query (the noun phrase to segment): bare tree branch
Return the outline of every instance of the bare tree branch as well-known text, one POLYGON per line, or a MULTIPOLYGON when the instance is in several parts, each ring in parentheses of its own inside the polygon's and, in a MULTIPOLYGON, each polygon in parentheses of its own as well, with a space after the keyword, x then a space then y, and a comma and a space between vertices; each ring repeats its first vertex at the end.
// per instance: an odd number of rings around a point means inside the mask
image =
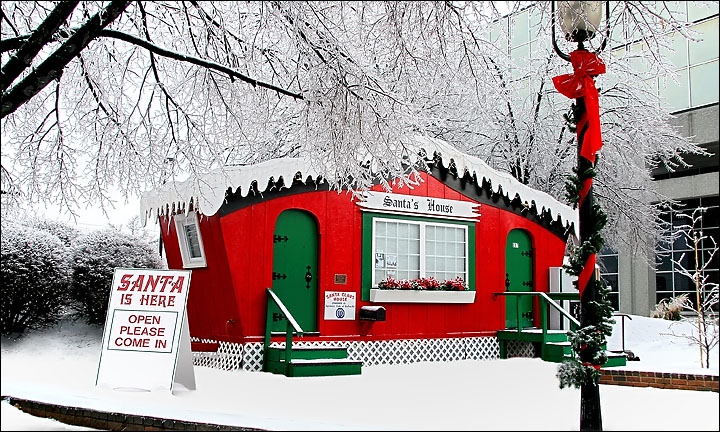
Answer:
POLYGON ((0 74, 0 89, 3 93, 19 75, 27 68, 31 65, 34 58, 39 52, 53 37, 55 33, 65 22, 67 18, 75 8, 79 2, 77 1, 67 1, 59 3, 51 13, 23 43, 18 50, 2 67, 0 74))
POLYGON ((104 10, 91 18, 52 54, 20 82, 7 91, 3 91, 0 106, 0 119, 13 112, 42 90, 47 84, 61 75, 64 67, 84 49, 92 40, 96 38, 102 29, 109 24, 121 14, 130 2, 126 0, 114 0, 104 10))
POLYGON ((283 88, 251 78, 237 71, 223 65, 191 56, 181 54, 168 50, 162 48, 152 43, 125 33, 113 30, 106 29, 101 32, 100 36, 109 37, 125 41, 144 48, 153 53, 176 60, 189 63, 226 74, 231 78, 236 78, 250 84, 254 87, 262 87, 293 98, 302 100, 305 97, 300 93, 292 92, 283 88))

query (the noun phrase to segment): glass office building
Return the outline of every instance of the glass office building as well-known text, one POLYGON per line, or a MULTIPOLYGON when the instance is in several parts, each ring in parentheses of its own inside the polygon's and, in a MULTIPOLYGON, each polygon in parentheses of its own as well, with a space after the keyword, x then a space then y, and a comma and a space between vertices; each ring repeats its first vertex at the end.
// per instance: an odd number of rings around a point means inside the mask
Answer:
MULTIPOLYGON (((666 109, 674 116, 673 125, 681 128, 683 134, 708 151, 712 156, 686 155, 685 160, 691 166, 670 172, 662 167, 653 170, 652 175, 659 193, 677 202, 676 207, 662 215, 668 232, 677 234, 688 221, 682 214, 691 215, 695 208, 705 208, 695 226, 720 245, 718 198, 718 99, 720 78, 718 56, 718 2, 667 2, 674 11, 687 17, 699 40, 693 41, 669 30, 666 36, 671 48, 663 51, 676 73, 675 77, 648 74, 644 83, 661 97, 666 109)), ((673 260, 680 262, 684 268, 693 270, 695 266, 695 249, 679 238, 671 242, 659 242, 655 239, 648 239, 652 256, 640 256, 622 248, 616 251, 606 246, 598 256, 602 276, 611 288, 610 300, 617 311, 647 316, 660 299, 687 293, 694 299, 695 288, 692 280, 680 273, 680 268, 673 260)), ((522 76, 523 66, 535 56, 540 46, 546 47, 552 42, 538 30, 541 19, 535 8, 529 8, 500 19, 489 34, 490 40, 518 66, 513 75, 514 80, 532 80, 532 76, 522 76)), ((635 56, 644 48, 637 34, 632 34, 621 25, 613 25, 613 56, 636 57, 632 67, 640 73, 648 73, 649 69, 643 64, 642 56, 635 56)), ((706 263, 713 242, 707 239, 698 245, 698 267, 706 264, 705 273, 709 282, 719 283, 718 256, 706 263)))

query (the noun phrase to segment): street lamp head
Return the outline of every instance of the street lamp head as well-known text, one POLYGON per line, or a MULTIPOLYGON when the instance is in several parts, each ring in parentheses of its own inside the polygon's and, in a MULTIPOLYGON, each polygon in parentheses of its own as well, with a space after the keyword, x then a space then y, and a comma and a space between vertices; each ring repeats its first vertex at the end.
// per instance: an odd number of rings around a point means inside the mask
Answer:
MULTIPOLYGON (((603 51, 610 36, 609 32, 610 28, 609 23, 609 1, 562 1, 558 2, 558 12, 555 11, 555 1, 551 1, 551 15, 553 19, 557 19, 557 21, 565 35, 566 40, 578 43, 577 50, 585 50, 584 42, 593 38, 598 31, 602 17, 603 2, 605 4, 605 12, 607 24, 605 37, 596 53, 603 51)), ((552 42, 555 52, 566 61, 570 61, 570 56, 562 52, 557 43, 555 33, 555 22, 551 24, 552 34, 552 42)))
POLYGON ((561 28, 565 34, 566 40, 580 43, 593 38, 599 27, 602 17, 602 1, 561 1, 558 5, 558 14, 557 18, 561 28))

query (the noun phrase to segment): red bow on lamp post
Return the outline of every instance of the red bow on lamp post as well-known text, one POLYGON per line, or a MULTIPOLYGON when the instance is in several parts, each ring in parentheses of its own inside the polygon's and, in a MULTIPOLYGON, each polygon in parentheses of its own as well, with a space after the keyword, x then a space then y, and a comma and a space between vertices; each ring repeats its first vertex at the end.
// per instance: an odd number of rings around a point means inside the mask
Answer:
MULTIPOLYGON (((553 77, 553 82, 557 91, 569 98, 574 99, 583 98, 586 113, 578 119, 577 128, 579 155, 589 161, 591 165, 595 165, 596 153, 602 148, 602 141, 599 110, 599 95, 594 83, 594 76, 606 73, 605 63, 595 54, 584 50, 574 50, 569 56, 574 72, 553 77)), ((591 278, 596 264, 596 258, 594 254, 589 257, 581 273, 578 277, 578 285, 581 295, 591 278)), ((583 203, 589 194, 593 179, 586 179, 582 184, 579 194, 579 201, 578 206, 582 208, 583 203)))
MULTIPOLYGON (((587 115, 582 120, 586 120, 588 129, 585 135, 580 154, 594 164, 596 152, 602 147, 599 112, 599 101, 598 92, 594 83, 594 77, 606 72, 605 64, 596 54, 581 50, 577 50, 570 53, 570 60, 574 70, 573 73, 560 75, 553 78, 554 87, 562 94, 571 99, 584 98, 587 115)), ((582 130, 586 124, 577 124, 578 130, 582 130)))

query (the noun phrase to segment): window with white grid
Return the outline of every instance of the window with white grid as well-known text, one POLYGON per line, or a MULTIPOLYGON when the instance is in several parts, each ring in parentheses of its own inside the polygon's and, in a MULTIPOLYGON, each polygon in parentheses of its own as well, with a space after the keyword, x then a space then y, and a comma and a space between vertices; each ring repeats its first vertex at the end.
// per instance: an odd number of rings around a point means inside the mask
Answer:
POLYGON ((206 267, 206 259, 204 253, 204 249, 196 212, 190 212, 186 215, 180 214, 174 216, 177 235, 184 268, 206 267))
POLYGON ((453 279, 459 277, 466 281, 467 268, 466 239, 467 228, 463 226, 439 225, 432 225, 426 224, 425 229, 425 277, 433 277, 440 281, 453 279))
POLYGON ((468 281, 468 226, 434 222, 412 221, 378 218, 373 219, 373 242, 374 264, 372 286, 376 287, 379 282, 388 278, 398 279, 396 280, 434 277, 440 282, 458 277, 468 281))

